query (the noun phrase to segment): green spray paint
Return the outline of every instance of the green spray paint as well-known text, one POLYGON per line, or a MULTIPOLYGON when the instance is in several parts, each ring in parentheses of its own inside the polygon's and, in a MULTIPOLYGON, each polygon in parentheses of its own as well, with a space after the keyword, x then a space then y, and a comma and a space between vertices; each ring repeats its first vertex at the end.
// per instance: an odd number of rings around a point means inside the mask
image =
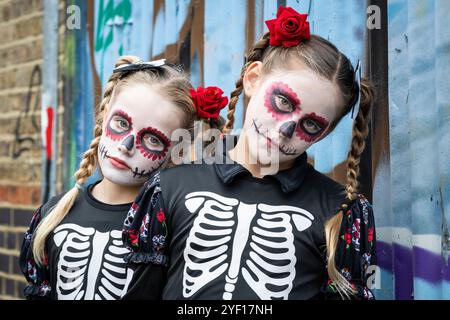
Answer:
MULTIPOLYGON (((128 22, 131 16, 132 10, 132 4, 130 0, 122 0, 114 7, 114 0, 106 0, 107 2, 106 7, 104 4, 104 0, 100 0, 96 20, 97 26, 94 49, 96 53, 101 53, 100 72, 100 79, 103 80, 103 68, 104 56, 107 50, 114 40, 114 34, 113 29, 111 26, 106 34, 103 32, 107 26, 108 22, 114 21, 115 17, 122 17, 124 25, 128 22)), ((123 45, 121 44, 118 50, 118 54, 122 56, 123 50, 123 45)))

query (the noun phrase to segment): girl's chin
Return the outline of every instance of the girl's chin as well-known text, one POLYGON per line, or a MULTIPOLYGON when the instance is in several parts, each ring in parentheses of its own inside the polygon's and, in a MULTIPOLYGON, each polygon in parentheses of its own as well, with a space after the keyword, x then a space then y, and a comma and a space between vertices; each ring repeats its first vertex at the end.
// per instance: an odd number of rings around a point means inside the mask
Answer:
POLYGON ((279 163, 281 159, 281 157, 280 153, 276 150, 268 150, 267 148, 263 147, 257 148, 251 147, 250 150, 251 159, 250 160, 254 162, 252 164, 260 163, 258 164, 268 165, 272 163, 279 163))
POLYGON ((121 174, 113 172, 104 172, 103 176, 111 182, 117 185, 125 187, 133 187, 141 185, 145 182, 146 178, 133 178, 133 175, 129 172, 125 172, 121 174))

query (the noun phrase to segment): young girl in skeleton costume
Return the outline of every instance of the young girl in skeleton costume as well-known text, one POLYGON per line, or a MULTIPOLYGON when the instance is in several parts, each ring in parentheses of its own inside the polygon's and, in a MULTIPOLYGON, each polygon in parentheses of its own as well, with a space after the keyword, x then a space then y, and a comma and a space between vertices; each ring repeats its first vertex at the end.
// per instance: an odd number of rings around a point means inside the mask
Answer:
POLYGON ((95 136, 81 162, 79 170, 75 174, 76 186, 64 194, 55 197, 38 209, 33 217, 23 243, 20 260, 22 270, 29 283, 24 292, 28 298, 77 299, 116 299, 120 297, 132 273, 132 269, 127 269, 123 257, 127 251, 122 242, 120 229, 132 202, 145 181, 154 172, 166 166, 172 146, 171 135, 174 130, 180 128, 192 129, 198 111, 191 96, 192 88, 186 75, 176 67, 165 64, 164 60, 144 63, 131 56, 123 56, 116 62, 116 68, 106 84, 103 99, 96 110, 95 136), (104 179, 84 188, 80 187, 93 172, 98 164, 104 179))
POLYGON ((366 282, 368 265, 375 264, 375 237, 373 212, 367 200, 357 192, 358 167, 368 133, 368 118, 374 91, 365 78, 360 84, 355 79, 355 70, 348 58, 326 39, 310 34, 306 15, 299 14, 291 8, 280 8, 276 19, 266 22, 269 30, 249 53, 230 100, 226 132, 233 127, 235 106, 241 93, 245 92, 248 102, 243 129, 237 143, 223 152, 222 163, 180 166, 162 171, 147 181, 128 214, 123 233, 124 240, 132 251, 125 259, 131 263, 139 265, 124 298, 203 299, 302 299, 333 298, 373 299, 366 282), (352 144, 347 163, 347 183, 344 187, 317 171, 307 163, 306 149, 329 134, 341 119, 356 106, 360 105, 353 128, 352 144), (158 294, 153 287, 164 287, 158 294))

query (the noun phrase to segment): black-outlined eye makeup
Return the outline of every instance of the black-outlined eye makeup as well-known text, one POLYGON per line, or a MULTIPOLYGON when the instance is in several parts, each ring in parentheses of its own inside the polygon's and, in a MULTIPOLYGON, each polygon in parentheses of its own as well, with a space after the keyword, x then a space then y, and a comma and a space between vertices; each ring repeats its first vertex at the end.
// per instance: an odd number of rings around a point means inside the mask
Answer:
POLYGON ((297 113, 301 111, 300 106, 301 102, 296 93, 286 84, 282 82, 275 82, 267 89, 265 95, 264 102, 267 109, 270 114, 277 120, 282 120, 290 117, 293 113, 297 113))
POLYGON ((171 144, 170 140, 160 131, 152 127, 148 127, 143 129, 138 132, 136 139, 136 147, 143 155, 145 157, 152 160, 161 159, 165 157, 171 144))
POLYGON ((304 115, 299 121, 296 131, 296 135, 303 140, 307 142, 312 142, 318 139, 326 128, 328 127, 329 122, 324 118, 314 113, 304 115))
POLYGON ((127 134, 132 128, 132 119, 127 113, 122 110, 116 110, 110 118, 106 127, 106 136, 112 139, 113 141, 117 141, 123 138, 123 136, 127 134))

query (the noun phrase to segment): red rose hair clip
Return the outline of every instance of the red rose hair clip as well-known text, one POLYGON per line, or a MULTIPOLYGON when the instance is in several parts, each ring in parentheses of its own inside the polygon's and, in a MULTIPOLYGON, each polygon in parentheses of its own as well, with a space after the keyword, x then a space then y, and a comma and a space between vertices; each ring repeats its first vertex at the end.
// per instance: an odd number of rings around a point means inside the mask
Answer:
POLYGON ((278 11, 275 19, 265 21, 270 33, 269 44, 272 46, 292 47, 297 45, 303 41, 310 39, 310 29, 309 22, 307 21, 308 14, 301 14, 292 8, 290 7, 280 7, 278 11))
POLYGON ((217 119, 219 116, 220 110, 227 106, 228 102, 228 98, 223 96, 223 92, 220 88, 213 86, 203 88, 205 87, 199 87, 195 90, 191 88, 190 93, 191 97, 197 110, 197 113, 200 118, 209 119, 217 119))

